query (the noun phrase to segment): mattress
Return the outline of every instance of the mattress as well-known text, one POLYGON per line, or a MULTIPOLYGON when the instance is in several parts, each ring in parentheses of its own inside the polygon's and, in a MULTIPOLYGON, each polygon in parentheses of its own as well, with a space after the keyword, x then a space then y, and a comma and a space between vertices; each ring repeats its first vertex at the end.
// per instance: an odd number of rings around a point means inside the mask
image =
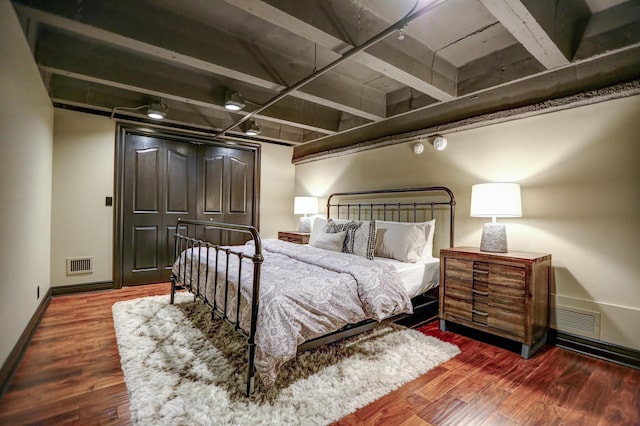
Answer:
POLYGON ((398 272, 402 281, 404 287, 411 298, 420 295, 437 286, 439 282, 439 272, 440 258, 432 258, 424 262, 410 263, 406 263, 387 258, 375 257, 374 261, 387 263, 393 265, 398 272))

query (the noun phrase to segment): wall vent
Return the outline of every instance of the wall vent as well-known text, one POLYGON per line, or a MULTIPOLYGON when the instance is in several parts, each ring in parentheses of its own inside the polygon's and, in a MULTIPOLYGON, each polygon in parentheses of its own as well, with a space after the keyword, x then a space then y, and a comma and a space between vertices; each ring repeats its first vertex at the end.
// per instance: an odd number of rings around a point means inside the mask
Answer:
POLYGON ((552 328, 558 331, 565 332, 581 336, 598 339, 600 338, 600 313, 566 306, 557 305, 551 308, 550 322, 552 328))
POLYGON ((78 257, 66 258, 66 274, 69 275, 88 274, 93 273, 93 256, 84 256, 82 257, 78 257))

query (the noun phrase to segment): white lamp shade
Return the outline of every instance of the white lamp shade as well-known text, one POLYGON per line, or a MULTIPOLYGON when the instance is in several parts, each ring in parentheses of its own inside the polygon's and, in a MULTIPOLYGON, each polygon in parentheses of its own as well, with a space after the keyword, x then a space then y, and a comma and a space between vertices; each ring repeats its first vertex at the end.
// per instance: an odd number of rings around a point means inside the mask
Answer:
POLYGON ((318 213, 318 201, 317 197, 294 197, 294 214, 314 214, 318 213))
POLYGON ((470 216, 475 217, 522 217, 520 185, 515 183, 485 183, 483 184, 477 184, 472 186, 471 202, 470 216))

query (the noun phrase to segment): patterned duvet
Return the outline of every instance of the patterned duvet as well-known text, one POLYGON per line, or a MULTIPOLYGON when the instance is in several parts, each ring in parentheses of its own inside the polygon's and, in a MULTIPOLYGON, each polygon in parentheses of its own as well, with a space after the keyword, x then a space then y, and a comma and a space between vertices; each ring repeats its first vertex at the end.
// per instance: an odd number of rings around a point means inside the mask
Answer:
MULTIPOLYGON (((282 364, 295 357, 298 345, 308 340, 330 333, 346 325, 368 319, 380 320, 402 313, 410 313, 412 309, 411 301, 394 267, 358 256, 275 240, 263 240, 263 252, 264 260, 261 269, 260 294, 256 336, 256 372, 265 385, 270 386, 274 381, 282 364)), ((206 295, 206 300, 212 303, 215 278, 215 250, 210 249, 209 260, 209 276, 205 283, 206 248, 193 250, 200 255, 201 263, 194 259, 194 271, 200 265, 199 293, 206 295)), ((250 304, 248 300, 251 289, 253 270, 252 261, 244 259, 242 264, 240 323, 245 330, 249 330, 250 304)), ((238 255, 229 255, 231 289, 226 297, 227 317, 236 318, 237 271, 238 255)), ((185 274, 184 265, 178 266, 186 258, 186 282, 190 282, 192 250, 188 249, 172 267, 180 285, 185 274)), ((219 272, 216 296, 217 304, 225 304, 224 283, 224 273, 219 272)), ((251 244, 232 248, 253 256, 254 248, 251 244)), ((218 270, 224 271, 225 252, 218 252, 218 270)), ((194 282, 192 291, 196 291, 194 282)))

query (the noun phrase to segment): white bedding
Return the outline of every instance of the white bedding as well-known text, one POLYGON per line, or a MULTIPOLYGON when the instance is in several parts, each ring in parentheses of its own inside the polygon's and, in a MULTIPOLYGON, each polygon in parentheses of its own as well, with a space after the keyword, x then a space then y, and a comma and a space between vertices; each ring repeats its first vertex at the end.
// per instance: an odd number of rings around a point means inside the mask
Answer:
POLYGON ((398 272, 404 287, 411 298, 421 294, 437 286, 439 282, 439 266, 440 262, 439 258, 432 258, 421 262, 411 263, 406 263, 387 258, 375 257, 374 261, 382 262, 393 265, 398 272))

